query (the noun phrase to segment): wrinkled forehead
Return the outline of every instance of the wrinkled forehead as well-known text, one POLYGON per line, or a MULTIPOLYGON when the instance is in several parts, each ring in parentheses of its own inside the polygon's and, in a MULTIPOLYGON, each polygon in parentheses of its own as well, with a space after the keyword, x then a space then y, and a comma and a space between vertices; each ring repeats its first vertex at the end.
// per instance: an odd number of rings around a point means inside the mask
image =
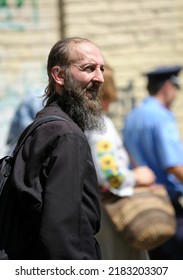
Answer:
POLYGON ((76 44, 72 46, 73 50, 71 56, 71 63, 83 62, 84 63, 94 63, 98 65, 103 66, 104 65, 104 61, 101 52, 98 47, 93 44, 90 42, 81 42, 83 43, 76 44))

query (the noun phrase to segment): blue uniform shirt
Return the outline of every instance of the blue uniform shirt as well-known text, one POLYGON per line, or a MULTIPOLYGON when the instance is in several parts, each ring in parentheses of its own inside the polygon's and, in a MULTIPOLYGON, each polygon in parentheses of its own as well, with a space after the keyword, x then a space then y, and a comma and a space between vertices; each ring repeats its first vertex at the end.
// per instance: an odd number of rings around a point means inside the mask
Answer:
POLYGON ((149 97, 144 100, 144 102, 132 111, 128 116, 125 123, 123 134, 125 145, 132 157, 138 165, 147 165, 153 170, 157 177, 157 183, 161 183, 165 184, 172 199, 176 199, 177 195, 183 194, 183 184, 178 181, 174 176, 165 172, 166 168, 178 165, 183 165, 183 148, 180 139, 176 120, 174 114, 166 108, 154 97, 149 97))
POLYGON ((7 143, 11 151, 11 147, 14 147, 20 135, 23 131, 34 119, 38 111, 42 109, 43 107, 43 99, 42 97, 44 93, 44 89, 40 87, 36 88, 32 88, 25 97, 25 98, 21 103, 17 109, 11 123, 7 139, 7 143))

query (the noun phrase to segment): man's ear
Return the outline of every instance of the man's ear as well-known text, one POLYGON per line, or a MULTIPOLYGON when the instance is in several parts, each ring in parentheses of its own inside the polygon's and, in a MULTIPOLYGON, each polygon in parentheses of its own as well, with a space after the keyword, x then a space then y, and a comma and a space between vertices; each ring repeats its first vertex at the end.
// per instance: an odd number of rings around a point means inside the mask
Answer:
POLYGON ((58 66, 54 66, 51 71, 51 74, 56 83, 61 86, 64 85, 65 79, 65 74, 64 69, 58 66))

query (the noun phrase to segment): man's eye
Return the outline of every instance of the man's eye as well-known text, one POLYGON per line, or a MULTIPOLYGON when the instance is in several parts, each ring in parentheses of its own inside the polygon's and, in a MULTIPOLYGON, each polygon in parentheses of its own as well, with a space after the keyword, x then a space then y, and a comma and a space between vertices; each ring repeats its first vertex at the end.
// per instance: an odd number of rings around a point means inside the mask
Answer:
POLYGON ((94 67, 92 66, 87 66, 86 68, 85 66, 85 71, 90 72, 94 71, 94 67))

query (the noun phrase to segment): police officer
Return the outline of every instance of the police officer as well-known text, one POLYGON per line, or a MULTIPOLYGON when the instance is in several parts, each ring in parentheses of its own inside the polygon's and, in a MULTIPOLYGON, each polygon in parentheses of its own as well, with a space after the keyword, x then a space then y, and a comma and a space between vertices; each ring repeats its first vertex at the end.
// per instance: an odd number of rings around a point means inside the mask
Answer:
POLYGON ((182 66, 168 66, 157 68, 145 74, 147 78, 147 89, 149 96, 137 107, 131 111, 126 120, 123 133, 124 143, 133 159, 138 165, 147 165, 153 170, 156 176, 156 182, 164 184, 168 191, 176 212, 177 222, 177 231, 174 237, 159 247, 149 252, 151 259, 175 259, 173 260, 183 259, 183 147, 181 142, 175 117, 171 111, 171 107, 180 89, 180 79, 179 74, 182 70, 182 66))

